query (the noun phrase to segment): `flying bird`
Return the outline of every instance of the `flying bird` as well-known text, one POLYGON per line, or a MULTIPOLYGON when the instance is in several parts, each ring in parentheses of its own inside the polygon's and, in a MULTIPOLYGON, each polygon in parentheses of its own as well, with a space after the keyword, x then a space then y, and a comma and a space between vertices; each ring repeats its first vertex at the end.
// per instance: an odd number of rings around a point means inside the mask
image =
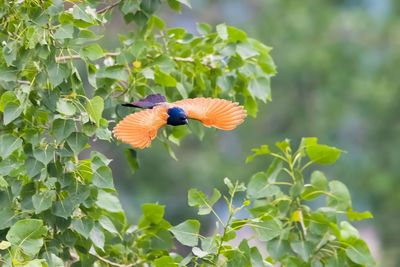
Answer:
POLYGON ((188 124, 188 119, 192 119, 200 121, 207 127, 212 127, 223 130, 232 130, 244 121, 246 116, 246 112, 244 108, 236 103, 224 99, 208 98, 198 98, 186 99, 170 103, 167 102, 165 97, 160 94, 152 94, 141 100, 131 103, 123 104, 123 106, 135 107, 145 109, 129 115, 123 119, 114 127, 113 132, 115 137, 125 143, 129 144, 134 148, 144 149, 150 145, 152 140, 156 138, 158 129, 166 125, 170 125, 175 126, 188 124))

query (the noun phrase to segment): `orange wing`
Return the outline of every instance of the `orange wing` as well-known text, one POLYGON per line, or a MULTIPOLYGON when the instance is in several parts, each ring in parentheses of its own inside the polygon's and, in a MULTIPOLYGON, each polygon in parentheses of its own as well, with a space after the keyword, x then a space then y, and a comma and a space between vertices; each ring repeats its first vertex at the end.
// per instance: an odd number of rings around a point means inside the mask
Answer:
POLYGON ((231 130, 235 128, 242 123, 247 115, 243 107, 238 105, 238 103, 234 103, 230 101, 224 99, 202 98, 195 98, 191 99, 186 99, 173 103, 173 105, 182 108, 187 114, 189 118, 198 120, 202 122, 205 126, 210 127, 214 127, 223 130, 231 130))
POLYGON ((157 130, 167 123, 168 114, 167 113, 167 108, 163 106, 157 106, 152 109, 148 109, 128 115, 114 127, 113 132, 114 136, 121 141, 131 145, 134 148, 138 148, 142 149, 150 146, 151 142, 157 135, 157 130))

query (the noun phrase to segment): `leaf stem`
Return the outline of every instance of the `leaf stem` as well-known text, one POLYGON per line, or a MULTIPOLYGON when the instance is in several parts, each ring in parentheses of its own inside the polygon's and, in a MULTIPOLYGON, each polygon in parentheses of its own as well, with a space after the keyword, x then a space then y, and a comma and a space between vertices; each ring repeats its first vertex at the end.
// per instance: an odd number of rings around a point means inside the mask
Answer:
POLYGON ((121 267, 132 267, 141 263, 143 262, 139 261, 135 263, 129 264, 121 264, 113 262, 105 258, 104 258, 97 254, 91 254, 94 256, 103 262, 104 262, 112 266, 121 267))

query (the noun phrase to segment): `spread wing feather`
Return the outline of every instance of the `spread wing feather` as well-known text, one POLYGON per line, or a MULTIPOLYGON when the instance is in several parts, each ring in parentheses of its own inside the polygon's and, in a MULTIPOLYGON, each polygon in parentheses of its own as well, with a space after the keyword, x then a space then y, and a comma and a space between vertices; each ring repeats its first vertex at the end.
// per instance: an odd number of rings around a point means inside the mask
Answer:
POLYGON ((202 122, 205 126, 210 127, 214 127, 223 130, 231 130, 235 128, 244 121, 247 114, 243 107, 238 105, 238 103, 234 103, 230 101, 224 99, 202 98, 194 98, 192 99, 186 99, 178 101, 173 103, 173 105, 182 108, 187 114, 189 118, 198 120, 202 122))
POLYGON ((165 125, 167 122, 168 115, 167 112, 167 108, 162 106, 158 106, 152 109, 149 109, 134 113, 127 116, 114 127, 113 133, 116 138, 124 142, 130 144, 134 148, 138 148, 142 149, 150 146, 152 140, 156 138, 158 129, 165 125))

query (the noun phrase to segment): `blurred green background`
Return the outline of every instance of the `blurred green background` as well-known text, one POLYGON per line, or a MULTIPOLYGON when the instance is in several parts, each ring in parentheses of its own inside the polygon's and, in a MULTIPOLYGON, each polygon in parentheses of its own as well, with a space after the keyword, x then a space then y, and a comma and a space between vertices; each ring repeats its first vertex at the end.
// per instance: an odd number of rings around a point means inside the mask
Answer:
MULTIPOLYGON (((138 153, 141 168, 133 175, 124 156, 122 145, 106 144, 99 149, 114 160, 112 166, 118 189, 125 208, 133 221, 138 219, 141 202, 158 202, 167 205, 167 218, 174 223, 195 215, 195 211, 186 205, 187 190, 193 186, 210 192, 214 186, 223 189, 223 177, 247 182, 252 174, 267 167, 266 161, 261 160, 245 165, 244 161, 251 148, 288 138, 296 145, 303 136, 319 136, 320 142, 339 147, 346 151, 336 165, 324 169, 330 178, 338 178, 348 185, 353 196, 354 210, 371 210, 376 218, 358 226, 361 230, 361 234, 369 243, 375 256, 379 257, 380 266, 400 266, 400 240, 399 236, 400 204, 400 103, 400 0, 248 0, 244 1, 226 0, 192 0, 193 10, 185 9, 180 16, 165 10, 159 15, 165 19, 170 27, 181 26, 195 33, 197 22, 206 22, 214 25, 224 22, 243 29, 251 36, 274 48, 272 55, 278 67, 278 74, 272 81, 273 102, 261 106, 257 118, 250 118, 235 131, 225 133, 207 129, 204 141, 199 141, 193 134, 185 138, 180 147, 174 147, 179 162, 170 158, 160 142, 154 142, 152 148, 138 153)), ((129 28, 117 17, 109 27, 106 41, 111 48, 117 33, 129 28)))

